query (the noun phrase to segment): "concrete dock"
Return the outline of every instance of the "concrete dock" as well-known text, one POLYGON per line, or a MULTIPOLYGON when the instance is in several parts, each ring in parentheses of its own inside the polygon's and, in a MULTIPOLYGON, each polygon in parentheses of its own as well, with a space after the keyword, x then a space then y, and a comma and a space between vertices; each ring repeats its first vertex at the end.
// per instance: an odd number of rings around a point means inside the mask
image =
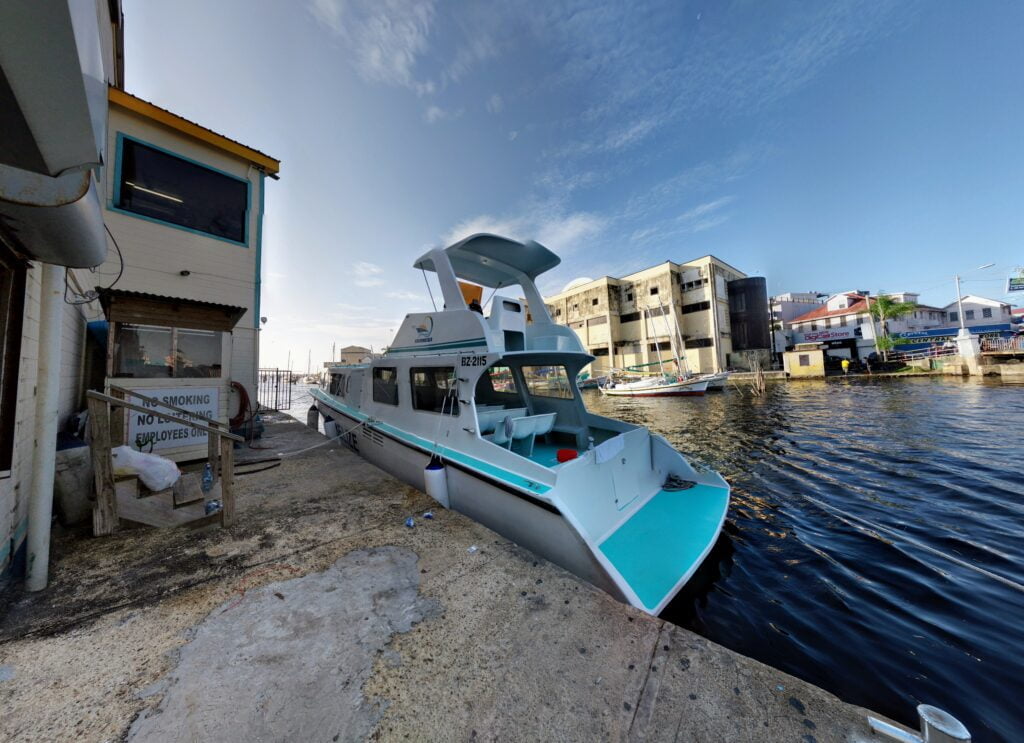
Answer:
POLYGON ((631 608, 459 514, 450 512, 334 443, 268 465, 260 461, 323 442, 323 436, 284 416, 272 420, 258 451, 239 452, 237 522, 231 528, 126 529, 100 540, 78 534, 55 535, 51 587, 35 595, 8 586, 0 599, 0 740, 302 741, 399 740, 875 741, 866 723, 868 710, 631 608))

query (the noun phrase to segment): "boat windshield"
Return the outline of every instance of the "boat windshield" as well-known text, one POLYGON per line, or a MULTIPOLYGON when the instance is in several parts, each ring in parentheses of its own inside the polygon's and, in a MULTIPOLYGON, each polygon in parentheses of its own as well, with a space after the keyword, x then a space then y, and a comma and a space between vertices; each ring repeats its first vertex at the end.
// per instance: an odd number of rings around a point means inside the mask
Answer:
POLYGON ((561 365, 529 366, 524 365, 521 369, 525 385, 528 389, 531 396, 573 399, 573 393, 566 368, 561 365))

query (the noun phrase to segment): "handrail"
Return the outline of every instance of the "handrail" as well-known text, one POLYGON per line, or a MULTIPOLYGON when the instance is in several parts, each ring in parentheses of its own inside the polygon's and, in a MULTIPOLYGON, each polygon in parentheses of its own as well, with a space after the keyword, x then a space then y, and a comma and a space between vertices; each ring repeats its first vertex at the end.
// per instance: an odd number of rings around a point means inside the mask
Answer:
POLYGON ((110 390, 129 395, 143 401, 162 406, 171 410, 191 416, 211 424, 216 427, 224 427, 223 423, 214 419, 202 415, 146 395, 141 394, 137 391, 114 385, 110 385, 110 390))
POLYGON ((244 443, 245 439, 240 436, 190 420, 134 404, 112 396, 89 390, 86 397, 139 412, 151 414, 163 419, 191 427, 230 440, 244 443))

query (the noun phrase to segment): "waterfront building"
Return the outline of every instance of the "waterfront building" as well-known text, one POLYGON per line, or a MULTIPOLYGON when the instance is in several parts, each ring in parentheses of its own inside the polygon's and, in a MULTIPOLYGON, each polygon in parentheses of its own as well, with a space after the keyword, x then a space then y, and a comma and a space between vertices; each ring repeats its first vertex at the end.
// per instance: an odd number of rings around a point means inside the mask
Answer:
MULTIPOLYGON (((55 470, 61 469, 66 445, 82 445, 69 431, 75 415, 84 408, 84 391, 121 386, 163 398, 225 422, 238 411, 245 395, 255 404, 259 321, 261 243, 265 177, 277 177, 279 161, 124 91, 123 21, 118 0, 97 0, 93 3, 43 4, 26 13, 19 4, 0 5, 0 44, 4 49, 0 108, 8 113, 0 156, 0 437, 0 577, 25 569, 27 542, 38 545, 26 561, 43 565, 40 584, 29 569, 29 588, 44 588, 55 470)), ((178 427, 128 416, 114 436, 179 460, 207 456, 206 440, 190 442, 178 427)))
POLYGON ((339 353, 339 359, 331 365, 350 365, 370 363, 377 356, 368 348, 356 345, 350 345, 341 349, 339 353))
MULTIPOLYGON (((968 328, 979 326, 1010 322, 1013 307, 1009 303, 968 294, 962 297, 963 315, 963 324, 968 328)), ((959 326, 960 322, 959 314, 960 310, 959 303, 955 300, 941 309, 950 326, 959 326)))
POLYGON ((611 369, 650 365, 673 360, 675 346, 692 372, 712 372, 746 365, 745 353, 754 352, 766 357, 770 348, 768 305, 765 280, 760 277, 750 277, 716 257, 709 255, 683 263, 668 261, 619 278, 607 276, 597 279, 578 279, 544 301, 553 320, 574 329, 586 349, 596 357, 591 370, 595 377, 611 369), (681 336, 683 348, 678 348, 681 336))

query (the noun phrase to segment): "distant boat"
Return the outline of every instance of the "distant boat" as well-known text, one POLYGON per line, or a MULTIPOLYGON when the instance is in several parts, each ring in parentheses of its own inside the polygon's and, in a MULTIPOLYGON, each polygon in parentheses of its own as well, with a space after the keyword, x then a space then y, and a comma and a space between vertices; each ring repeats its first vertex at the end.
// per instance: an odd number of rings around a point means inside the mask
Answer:
POLYGON ((599 388, 602 394, 613 396, 647 397, 698 396, 704 395, 708 387, 708 380, 701 378, 687 378, 670 375, 663 375, 631 382, 611 382, 599 388))
POLYGON ((723 372, 701 375, 695 378, 707 381, 707 390, 724 390, 729 378, 730 374, 727 370, 723 372))
MULTIPOLYGON (((538 275, 557 266, 560 259, 536 241, 523 243, 481 233, 445 249, 433 249, 415 263, 417 269, 435 272, 443 293, 444 311, 408 314, 386 354, 365 366, 331 367, 329 386, 310 391, 328 434, 345 442, 366 459, 451 508, 465 514, 643 611, 657 615, 686 583, 711 550, 720 533, 729 504, 730 486, 716 471, 693 467, 667 440, 643 427, 588 412, 576 385, 580 370, 594 361, 570 328, 554 323, 535 284, 538 275), (457 279, 496 289, 518 285, 527 301, 494 295, 488 316, 467 307, 457 279)), ((673 382, 671 386, 687 395, 706 388, 706 382, 673 382)))
POLYGON ((608 381, 608 377, 604 375, 600 376, 592 376, 588 373, 584 372, 577 377, 577 386, 579 390, 590 389, 596 389, 603 385, 608 381))

